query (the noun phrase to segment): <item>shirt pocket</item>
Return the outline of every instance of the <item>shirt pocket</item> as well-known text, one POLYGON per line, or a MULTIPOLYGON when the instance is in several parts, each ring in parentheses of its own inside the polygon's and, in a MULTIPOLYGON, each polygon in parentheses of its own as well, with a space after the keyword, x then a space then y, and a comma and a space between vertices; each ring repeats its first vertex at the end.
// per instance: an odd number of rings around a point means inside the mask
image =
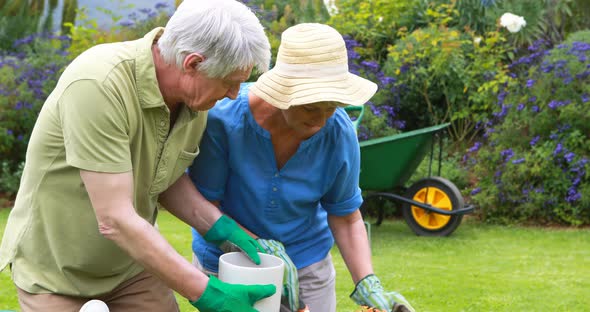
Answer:
POLYGON ((179 154, 174 167, 169 184, 170 185, 174 183, 182 174, 186 172, 187 168, 191 165, 199 153, 199 147, 196 147, 195 152, 190 152, 182 150, 179 154))
POLYGON ((158 195, 162 193, 182 175, 199 153, 199 148, 195 146, 195 151, 191 152, 182 150, 175 156, 170 156, 166 157, 166 152, 156 168, 156 175, 150 191, 150 195, 158 195))

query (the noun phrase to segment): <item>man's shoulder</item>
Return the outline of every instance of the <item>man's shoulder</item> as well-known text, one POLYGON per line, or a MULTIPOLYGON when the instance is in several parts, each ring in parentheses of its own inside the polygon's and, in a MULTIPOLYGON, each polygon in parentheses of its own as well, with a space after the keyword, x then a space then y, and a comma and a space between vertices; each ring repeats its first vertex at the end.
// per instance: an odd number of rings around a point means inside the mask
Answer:
POLYGON ((99 81, 104 80, 117 71, 122 71, 127 74, 132 75, 136 56, 137 56, 137 45, 133 40, 126 42, 121 42, 101 44, 95 46, 85 51, 75 58, 68 66, 64 72, 63 77, 73 80, 82 79, 95 79, 99 81))

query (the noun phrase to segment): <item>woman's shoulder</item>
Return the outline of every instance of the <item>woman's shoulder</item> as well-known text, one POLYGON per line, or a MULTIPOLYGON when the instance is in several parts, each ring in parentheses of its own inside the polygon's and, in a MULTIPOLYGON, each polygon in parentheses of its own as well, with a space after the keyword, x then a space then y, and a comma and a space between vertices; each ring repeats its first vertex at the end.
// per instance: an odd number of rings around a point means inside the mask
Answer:
POLYGON ((344 136, 348 138, 354 138, 356 141, 356 131, 348 113, 342 108, 337 108, 333 116, 333 121, 332 126, 333 130, 333 134, 340 136, 344 136))

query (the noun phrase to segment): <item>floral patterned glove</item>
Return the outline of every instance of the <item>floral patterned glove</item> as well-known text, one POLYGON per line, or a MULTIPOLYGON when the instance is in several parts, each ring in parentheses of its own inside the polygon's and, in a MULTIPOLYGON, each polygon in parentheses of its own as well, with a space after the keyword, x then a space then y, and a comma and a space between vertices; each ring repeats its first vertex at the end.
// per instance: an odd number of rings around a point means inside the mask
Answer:
POLYGON ((415 312, 414 308, 409 303, 399 292, 386 292, 383 288, 378 278, 373 274, 369 274, 358 282, 353 292, 350 296, 353 301, 358 304, 363 306, 367 306, 394 312, 415 312))
POLYGON ((298 311, 300 307, 299 296, 299 285, 297 269, 296 267, 286 252, 284 245, 279 241, 268 239, 259 239, 257 241, 267 253, 281 258, 285 264, 285 273, 283 287, 283 297, 285 297, 291 311, 298 311))

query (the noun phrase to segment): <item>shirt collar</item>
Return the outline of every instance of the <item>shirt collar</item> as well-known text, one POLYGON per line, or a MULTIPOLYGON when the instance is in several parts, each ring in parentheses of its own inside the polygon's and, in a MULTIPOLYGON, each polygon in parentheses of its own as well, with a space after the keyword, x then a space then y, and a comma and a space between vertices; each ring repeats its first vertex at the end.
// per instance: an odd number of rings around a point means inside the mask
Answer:
POLYGON ((137 92, 139 101, 142 108, 148 108, 159 107, 165 105, 164 100, 158 85, 152 51, 152 46, 155 40, 159 38, 164 31, 164 27, 158 27, 149 32, 141 39, 137 41, 137 53, 135 67, 135 74, 137 86, 137 92))

